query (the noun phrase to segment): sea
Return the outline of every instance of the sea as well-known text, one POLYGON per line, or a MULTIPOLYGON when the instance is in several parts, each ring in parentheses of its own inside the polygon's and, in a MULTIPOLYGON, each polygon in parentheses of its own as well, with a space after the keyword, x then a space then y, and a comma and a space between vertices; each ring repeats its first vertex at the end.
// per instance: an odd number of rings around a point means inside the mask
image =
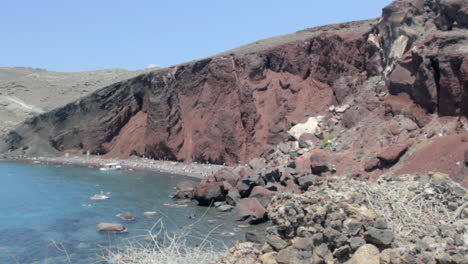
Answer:
POLYGON ((132 171, 118 171, 104 172, 97 169, 54 166, 6 162, 1 161, 0 166, 0 263, 41 264, 70 263, 86 264, 103 263, 110 251, 123 250, 130 245, 147 243, 148 231, 153 228, 154 233, 163 225, 165 230, 170 233, 190 226, 192 238, 188 243, 195 243, 198 238, 208 238, 217 247, 228 247, 233 245, 236 240, 243 240, 248 227, 237 225, 233 219, 233 212, 221 213, 214 208, 200 207, 191 202, 185 207, 173 206, 178 203, 170 198, 170 194, 174 192, 176 184, 180 181, 187 180, 197 183, 198 179, 183 176, 152 172, 132 171), (121 223, 127 227, 128 233, 116 234, 100 233, 96 231, 96 225, 101 222, 121 223), (131 222, 120 219, 115 215, 128 210, 137 219, 131 222), (91 200, 90 196, 102 193, 108 195, 108 200, 91 200), (148 216, 143 213, 150 211, 158 213, 148 216))

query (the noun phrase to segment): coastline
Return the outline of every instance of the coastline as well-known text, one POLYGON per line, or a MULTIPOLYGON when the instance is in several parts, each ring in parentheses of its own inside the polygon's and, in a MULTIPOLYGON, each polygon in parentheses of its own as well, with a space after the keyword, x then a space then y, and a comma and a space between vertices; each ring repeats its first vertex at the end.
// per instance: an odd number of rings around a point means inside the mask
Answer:
POLYGON ((117 158, 105 158, 97 156, 71 156, 53 157, 2 157, 0 161, 11 162, 18 162, 34 164, 55 165, 59 165, 69 167, 98 168, 102 167, 107 163, 120 163, 122 170, 135 171, 145 171, 165 173, 186 177, 201 179, 212 174, 221 169, 227 167, 222 165, 205 164, 197 163, 188 163, 169 161, 154 160, 142 158, 119 159, 117 158))

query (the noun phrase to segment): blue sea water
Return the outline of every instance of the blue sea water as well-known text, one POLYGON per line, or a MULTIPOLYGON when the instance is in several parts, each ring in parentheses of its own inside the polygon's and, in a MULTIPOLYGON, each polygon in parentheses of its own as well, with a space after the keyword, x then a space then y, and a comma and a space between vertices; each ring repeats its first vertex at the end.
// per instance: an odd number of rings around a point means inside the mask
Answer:
POLYGON ((190 179, 196 183, 196 179, 184 178, 180 176, 150 172, 132 172, 126 171, 104 172, 94 169, 79 168, 0 162, 0 263, 48 263, 68 263, 67 254, 71 263, 102 263, 102 256, 108 248, 123 247, 136 237, 146 234, 148 229, 162 217, 168 228, 172 230, 195 223, 195 233, 206 234, 211 231, 213 239, 221 239, 228 246, 238 239, 242 239, 244 232, 236 232, 236 237, 224 238, 220 232, 234 232, 239 230, 233 221, 230 213, 221 214, 214 209, 199 207, 191 203, 185 208, 173 208, 165 206, 164 203, 175 203, 169 197, 178 181, 190 179), (125 234, 105 234, 96 232, 96 225, 101 222, 123 223, 130 231, 125 234), (120 219, 115 215, 124 211, 130 211, 138 220, 129 222, 120 219), (94 201, 88 199, 93 195, 102 192, 109 193, 110 200, 94 201), (160 215, 147 217, 142 214, 146 211, 158 211, 160 215))

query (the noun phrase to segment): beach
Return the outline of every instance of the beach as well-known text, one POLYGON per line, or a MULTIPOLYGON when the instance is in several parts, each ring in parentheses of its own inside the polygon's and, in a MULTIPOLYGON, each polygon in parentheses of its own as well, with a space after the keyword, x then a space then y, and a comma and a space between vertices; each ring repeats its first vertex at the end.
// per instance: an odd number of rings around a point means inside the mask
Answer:
POLYGON ((72 167, 99 168, 103 167, 109 163, 118 163, 123 170, 150 171, 173 174, 196 178, 201 179, 214 173, 223 168, 227 167, 223 165, 218 165, 198 163, 186 163, 180 162, 155 160, 144 158, 132 158, 126 159, 110 158, 106 158, 98 156, 86 156, 67 155, 60 157, 24 157, 4 158, 4 160, 16 162, 21 162, 37 164, 58 165, 72 167))

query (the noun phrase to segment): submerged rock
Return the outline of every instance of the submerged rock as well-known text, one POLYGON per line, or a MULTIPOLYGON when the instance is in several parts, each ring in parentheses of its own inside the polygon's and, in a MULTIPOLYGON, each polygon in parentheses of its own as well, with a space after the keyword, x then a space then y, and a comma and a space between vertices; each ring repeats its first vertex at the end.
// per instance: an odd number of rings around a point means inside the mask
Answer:
POLYGON ((120 213, 116 215, 118 217, 122 219, 127 221, 131 221, 136 219, 130 212, 126 211, 121 213, 120 213))
POLYGON ((99 223, 97 226, 97 231, 100 232, 119 233, 123 233, 128 232, 128 229, 124 226, 122 224, 114 223, 99 223))

